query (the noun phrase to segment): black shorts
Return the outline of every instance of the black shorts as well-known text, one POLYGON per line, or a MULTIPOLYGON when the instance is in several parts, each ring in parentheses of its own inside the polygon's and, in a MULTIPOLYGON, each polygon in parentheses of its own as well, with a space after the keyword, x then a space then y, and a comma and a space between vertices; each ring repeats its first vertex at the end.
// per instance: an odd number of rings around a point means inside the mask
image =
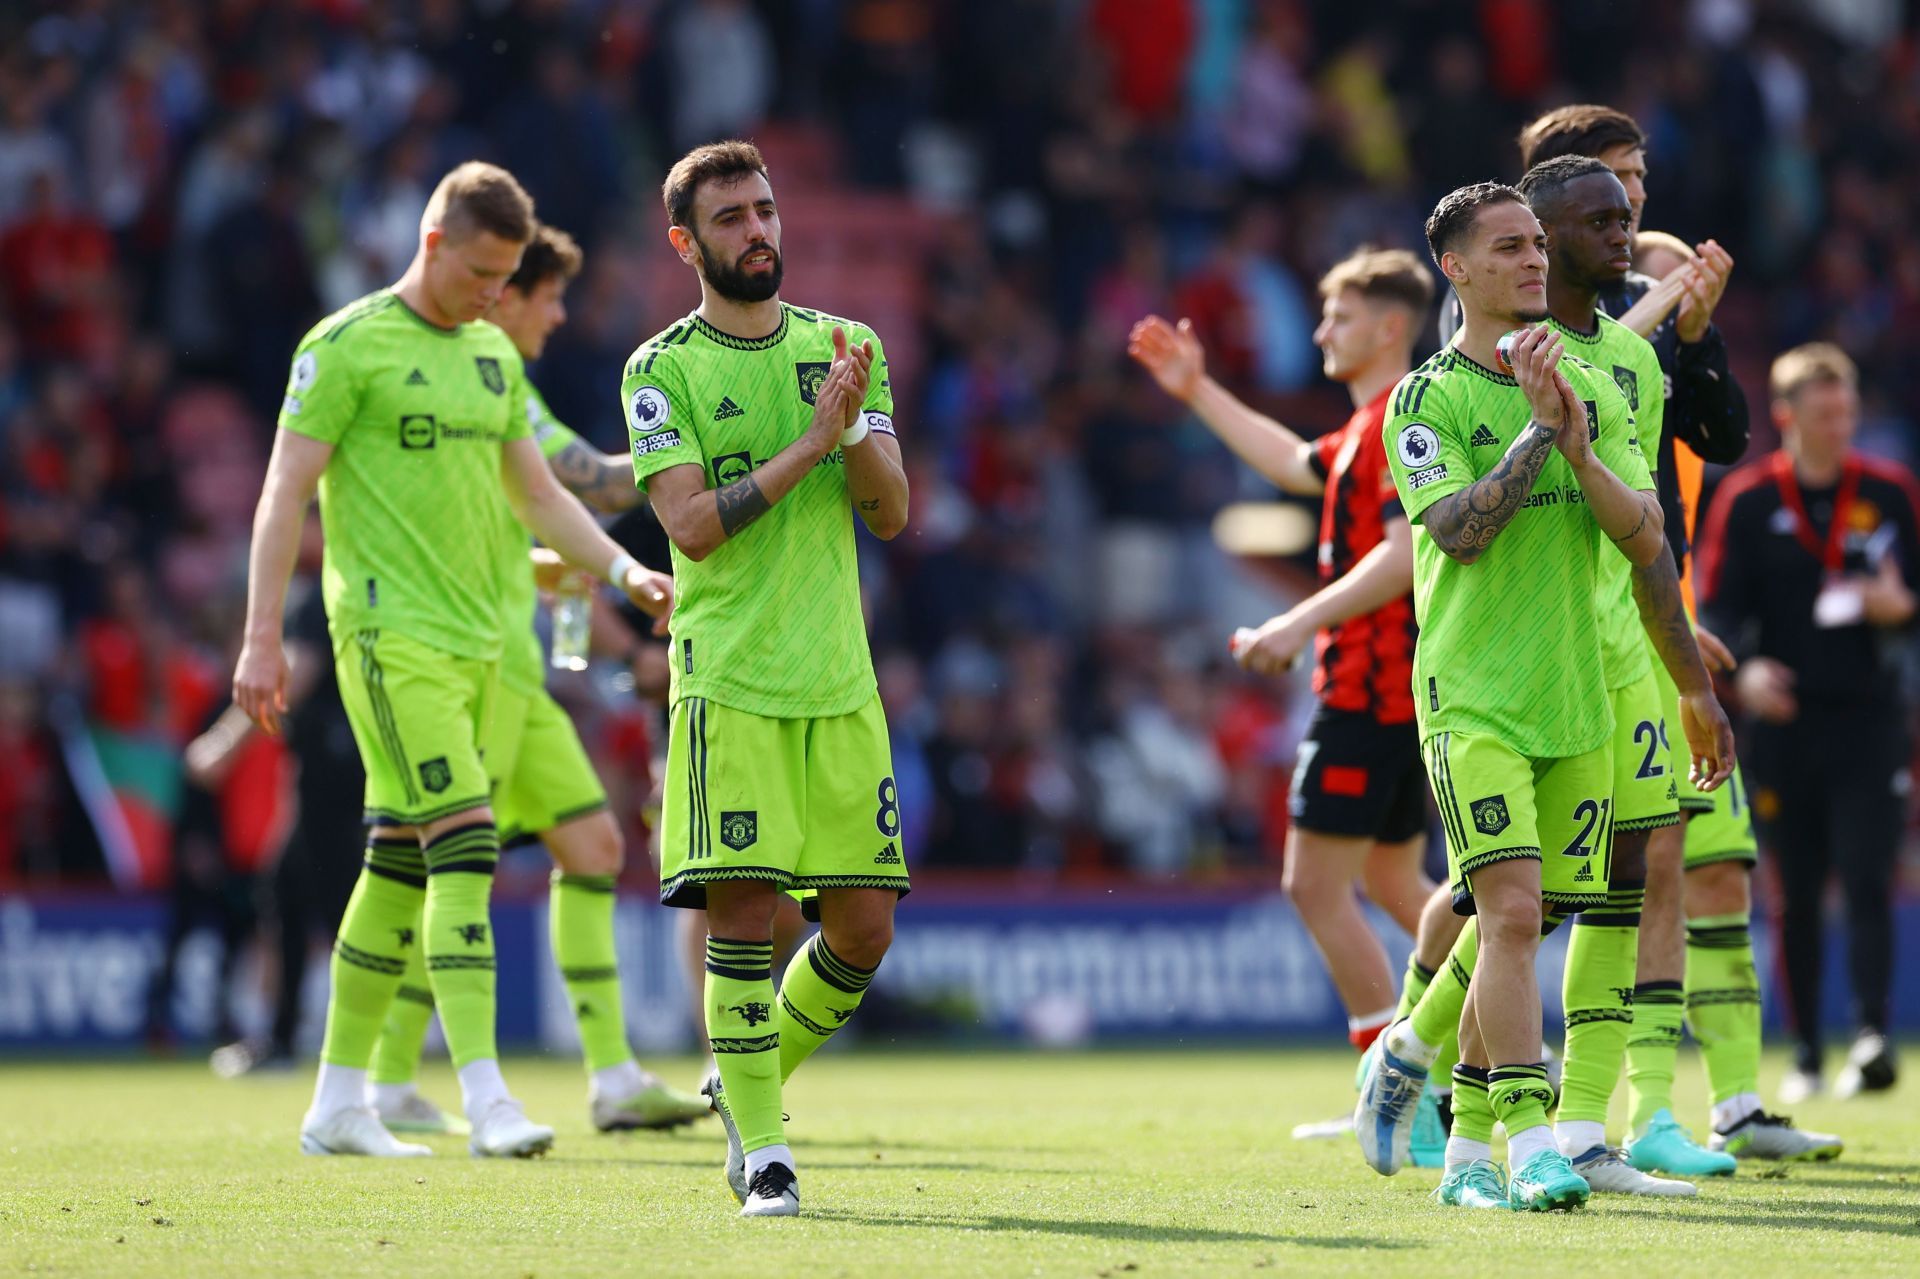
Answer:
POLYGON ((1319 704, 1298 753, 1289 802, 1289 813, 1295 826, 1312 833, 1400 842, 1422 834, 1427 830, 1426 779, 1415 722, 1383 725, 1367 714, 1339 710, 1319 704))

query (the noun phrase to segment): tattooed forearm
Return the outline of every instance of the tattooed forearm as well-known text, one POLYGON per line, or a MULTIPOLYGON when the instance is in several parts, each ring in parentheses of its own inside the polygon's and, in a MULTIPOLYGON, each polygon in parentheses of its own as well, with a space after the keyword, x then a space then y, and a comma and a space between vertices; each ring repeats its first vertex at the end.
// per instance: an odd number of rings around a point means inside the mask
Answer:
POLYGON ((1643 504, 1640 518, 1632 530, 1626 534, 1612 539, 1615 543, 1626 543, 1638 536, 1647 523, 1648 515, 1647 507, 1643 504))
POLYGON ((1643 626, 1663 664, 1679 689, 1685 693, 1710 687, 1710 678, 1701 660, 1685 609, 1678 573, 1670 548, 1663 545, 1659 555, 1651 564, 1631 570, 1632 588, 1643 626))
POLYGON ((549 461, 550 468, 563 485, 592 510, 611 514, 629 510, 644 503, 645 496, 635 483, 631 465, 624 456, 602 454, 583 443, 571 442, 549 461))
POLYGON ((753 475, 749 475, 715 491, 718 516, 721 528, 729 538, 736 535, 770 509, 770 504, 753 475))
POLYGON ((1541 470, 1552 452, 1556 434, 1549 428, 1536 422, 1526 428, 1491 472, 1463 490, 1436 501, 1422 516, 1422 526, 1447 555, 1464 563, 1472 563, 1491 545, 1529 496, 1541 470))

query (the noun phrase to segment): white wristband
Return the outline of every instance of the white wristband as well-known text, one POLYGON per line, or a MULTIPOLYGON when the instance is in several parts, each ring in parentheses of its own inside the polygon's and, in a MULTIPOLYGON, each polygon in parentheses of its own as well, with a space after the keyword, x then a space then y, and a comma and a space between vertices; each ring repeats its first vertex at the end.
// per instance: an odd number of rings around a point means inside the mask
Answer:
POLYGON ((629 571, 641 567, 638 561, 629 553, 622 551, 610 563, 607 573, 607 580, 616 587, 624 589, 626 578, 629 571))
POLYGON ((856 413, 854 423, 844 430, 839 442, 843 447, 855 444, 866 438, 870 432, 870 425, 868 421, 868 415, 864 412, 856 413))

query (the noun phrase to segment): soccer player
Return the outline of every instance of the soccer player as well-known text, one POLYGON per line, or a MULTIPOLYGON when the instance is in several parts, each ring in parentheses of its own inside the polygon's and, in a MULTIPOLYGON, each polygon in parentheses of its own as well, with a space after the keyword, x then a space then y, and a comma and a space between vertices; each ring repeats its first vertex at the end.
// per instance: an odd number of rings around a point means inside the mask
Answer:
POLYGON ((852 511, 878 537, 893 538, 907 521, 908 487, 892 422, 892 394, 879 344, 866 327, 781 302, 781 223, 763 159, 750 143, 731 141, 694 149, 672 166, 663 188, 671 244, 700 280, 699 308, 635 350, 622 382, 636 474, 671 541, 680 594, 672 625, 669 751, 660 844, 663 904, 707 909, 706 1027, 717 1064, 702 1087, 728 1132, 727 1182, 748 1217, 797 1214, 798 1183, 782 1124, 783 1082, 855 1012, 891 941, 895 903, 909 889, 890 748, 863 625, 852 511), (787 965, 777 996, 770 967, 776 901, 782 890, 809 894, 822 927, 787 965))
MULTIPOLYGON (((1700 553, 1702 612, 1747 655, 1736 681, 1751 729, 1754 810, 1779 874, 1782 898, 1781 951, 1796 1069, 1787 1079, 1805 1094, 1819 1087, 1824 900, 1830 874, 1844 890, 1857 1037, 1837 1090, 1844 1094, 1893 1086, 1897 1070, 1888 1035, 1894 961, 1891 885, 1904 813, 1909 750, 1896 637, 1911 626, 1920 589, 1920 492, 1908 470, 1862 454, 1851 447, 1859 418, 1858 373, 1849 357, 1829 343, 1813 343, 1785 352, 1771 366, 1770 388, 1782 449, 1728 476, 1714 496, 1700 553)), ((1780 1139, 1751 1118, 1724 1126, 1725 1144, 1734 1150, 1780 1139)))
POLYGON ((1150 316, 1134 326, 1127 350, 1166 391, 1190 407, 1243 460, 1283 491, 1323 496, 1318 560, 1322 589, 1255 630, 1234 652, 1241 665, 1260 674, 1279 674, 1313 643, 1316 707, 1291 788, 1284 886, 1314 938, 1348 1014, 1349 1040, 1364 1053, 1395 1013, 1392 972, 1354 894, 1360 887, 1411 935, 1433 887, 1421 868, 1427 811, 1410 684, 1413 645, 1412 536, 1387 470, 1381 435, 1389 391, 1411 368, 1412 342, 1433 301, 1432 277, 1413 253, 1367 248, 1337 264, 1319 281, 1324 313, 1314 336, 1327 378, 1346 385, 1355 411, 1343 425, 1311 442, 1247 406, 1204 372, 1204 353, 1189 324, 1150 316))
MULTIPOLYGON (((494 789, 495 816, 503 844, 523 835, 538 835, 556 862, 549 898, 549 938, 575 1016, 589 1078, 589 1118, 599 1130, 672 1127, 708 1113, 704 1099, 671 1088, 636 1062, 626 1037, 613 930, 615 884, 624 860, 623 835, 606 806, 606 796, 568 715, 545 689, 545 659, 532 625, 536 604, 535 573, 524 536, 503 499, 499 506, 508 634, 485 761, 494 789)), ((415 1079, 434 1000, 416 947, 376 1048, 371 1073, 373 1106, 390 1132, 449 1132, 452 1121, 416 1090, 415 1079)), ((580 249, 566 232, 541 224, 487 318, 505 332, 524 361, 538 360, 550 336, 565 320, 564 291, 583 265, 580 249)), ((535 386, 527 382, 525 413, 541 452, 562 484, 595 510, 615 513, 641 504, 627 457, 595 450, 556 418, 535 386)))
MULTIPOLYGON (((1566 960, 1566 1041, 1562 1097, 1556 1122, 1559 1145, 1595 1189, 1653 1195, 1692 1194, 1690 1183, 1652 1178, 1614 1152, 1603 1137, 1606 1114, 1640 1005, 1636 983, 1640 918, 1650 834, 1679 826, 1678 792, 1669 743, 1669 731, 1682 728, 1689 742, 1717 738, 1714 754, 1731 759, 1733 738, 1692 633, 1671 551, 1665 544, 1652 564, 1630 571, 1618 557, 1603 558, 1601 598, 1607 673, 1615 720, 1613 809, 1614 857, 1608 907, 1577 916, 1566 960), (1655 672, 1666 677, 1678 712, 1670 722, 1655 672)), ((1648 341, 1598 310, 1599 290, 1619 282, 1630 266, 1632 213, 1626 189, 1604 162, 1568 154, 1531 167, 1519 185, 1549 236, 1548 321, 1585 360, 1610 375, 1634 414, 1643 453, 1660 456, 1663 410, 1660 363, 1648 341)), ((1684 1175, 1732 1174, 1732 1158, 1699 1148, 1662 1108, 1641 1131, 1635 1145, 1645 1165, 1684 1175)), ((1677 981, 1646 989, 1651 1003, 1662 995, 1677 1018, 1680 987, 1677 981)))
POLYGON ((523 524, 574 565, 592 565, 654 616, 670 607, 672 582, 623 553, 554 479, 531 436, 522 361, 503 331, 480 320, 517 268, 534 229, 533 204, 510 173, 473 161, 443 177, 422 216, 418 252, 400 281, 324 319, 301 340, 253 528, 245 638, 234 676, 234 699, 264 730, 278 732, 288 671, 280 634, 284 598, 305 510, 317 488, 326 540, 322 585, 342 698, 366 769, 367 858, 336 939, 326 1034, 313 1102, 301 1126, 301 1149, 312 1154, 425 1155, 427 1147, 397 1142, 365 1103, 367 1067, 384 1017, 414 947, 420 947, 458 1073, 475 1155, 527 1157, 551 1147, 553 1129, 531 1122, 506 1088, 495 1050, 494 949, 487 908, 499 844, 482 757, 503 647, 505 528, 497 513, 501 485, 523 524))
MULTIPOLYGON (((1685 1018, 1700 1046, 1714 1103, 1712 1150, 1728 1149, 1729 1125, 1744 1124, 1735 1153, 1751 1157, 1794 1158, 1838 1153, 1839 1138, 1803 1130, 1761 1108, 1756 1085, 1761 1044, 1760 997, 1750 935, 1751 871, 1757 857, 1744 780, 1736 770, 1728 785, 1703 794, 1685 772, 1676 772, 1684 834, 1657 831, 1648 847, 1648 884, 1642 930, 1633 1038, 1629 1045, 1631 1162, 1645 1170, 1690 1171, 1691 1141, 1670 1115, 1670 1096, 1680 1032, 1673 992, 1684 981, 1685 1018)), ((1652 342, 1664 376, 1667 410, 1656 471, 1670 548, 1685 584, 1704 461, 1730 466, 1744 454, 1749 438, 1747 399, 1729 370, 1726 344, 1711 320, 1734 266, 1731 256, 1712 239, 1690 249, 1673 237, 1644 229, 1646 138, 1633 118, 1610 107, 1583 103, 1550 111, 1521 130, 1520 151, 1527 168, 1560 155, 1588 155, 1604 162, 1624 184, 1633 211, 1635 271, 1600 290, 1600 308, 1652 342), (1675 270, 1671 254, 1677 243, 1688 259, 1675 270)), ((1715 669, 1732 670, 1733 658, 1718 638, 1701 627, 1697 641, 1715 669)), ((1657 666, 1669 721, 1678 709, 1674 687, 1657 666)))
MULTIPOLYGON (((1514 187, 1482 182, 1443 197, 1426 224, 1433 258, 1460 298, 1466 322, 1454 342, 1400 382, 1384 433, 1391 471, 1415 532, 1415 596, 1420 632, 1414 660, 1414 692, 1428 775, 1448 832, 1449 872, 1458 911, 1477 915, 1482 953, 1466 995, 1444 1201, 1544 1211, 1584 1203, 1590 1188, 1556 1147, 1545 1113, 1551 1094, 1540 1055, 1541 1007, 1532 967, 1546 907, 1573 910, 1606 905, 1614 725, 1606 693, 1598 596, 1599 554, 1622 554, 1638 566, 1653 562, 1661 545, 1660 514, 1626 403, 1608 377, 1564 353, 1563 339, 1547 325, 1530 329, 1512 345, 1511 376, 1497 371, 1496 343, 1508 331, 1546 316, 1546 235, 1514 187), (1506 1125, 1513 1173, 1507 1184, 1490 1160, 1491 1126, 1506 1125), (1485 1130, 1464 1123, 1463 1088, 1486 1090, 1485 1130), (1596 526, 1610 544, 1596 548, 1596 526)), ((1386 1173, 1405 1163, 1413 1110, 1438 1047, 1412 1040, 1399 1022, 1383 1036, 1355 1112, 1356 1131, 1369 1164, 1386 1173)))

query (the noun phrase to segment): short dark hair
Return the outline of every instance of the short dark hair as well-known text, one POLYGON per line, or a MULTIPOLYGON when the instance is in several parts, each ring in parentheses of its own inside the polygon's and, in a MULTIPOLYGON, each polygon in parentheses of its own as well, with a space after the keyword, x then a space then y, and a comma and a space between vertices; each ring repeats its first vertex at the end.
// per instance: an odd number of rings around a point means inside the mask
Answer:
POLYGON ((423 227, 438 227, 450 242, 459 243, 480 231, 514 243, 525 245, 535 233, 534 201, 509 171, 481 161, 467 161, 446 174, 437 185, 422 216, 423 227))
POLYGON ((688 226, 696 193, 701 184, 709 181, 734 182, 753 174, 768 176, 766 164, 756 146, 747 141, 729 140, 699 147, 688 153, 672 166, 663 185, 663 201, 671 223, 682 227, 688 226))
POLYGON ((508 280, 508 286, 528 295, 549 279, 556 278, 569 282, 581 271, 584 255, 572 237, 564 231, 542 222, 524 251, 519 267, 508 280))
POLYGON ((1523 128, 1517 137, 1523 170, 1529 170, 1546 160, 1567 155, 1597 157, 1606 150, 1622 145, 1644 148, 1648 139, 1632 116, 1613 108, 1596 104, 1577 104, 1557 108, 1538 117, 1523 128))
POLYGON ((1483 182, 1458 188, 1441 199, 1426 221, 1425 230, 1431 256, 1438 267, 1444 253, 1450 250, 1470 231, 1483 208, 1502 203, 1527 204, 1525 197, 1511 185, 1495 182, 1483 182))
POLYGON ((1612 176, 1612 169, 1592 156, 1568 154, 1543 161, 1530 168, 1515 186, 1538 216, 1557 208, 1567 186, 1578 179, 1598 174, 1612 176))
POLYGON ((1321 297, 1330 297, 1348 288, 1370 299, 1397 303, 1423 314, 1433 301, 1434 291, 1432 278, 1413 252, 1403 249, 1380 249, 1369 245, 1361 247, 1328 270, 1319 283, 1321 297))

